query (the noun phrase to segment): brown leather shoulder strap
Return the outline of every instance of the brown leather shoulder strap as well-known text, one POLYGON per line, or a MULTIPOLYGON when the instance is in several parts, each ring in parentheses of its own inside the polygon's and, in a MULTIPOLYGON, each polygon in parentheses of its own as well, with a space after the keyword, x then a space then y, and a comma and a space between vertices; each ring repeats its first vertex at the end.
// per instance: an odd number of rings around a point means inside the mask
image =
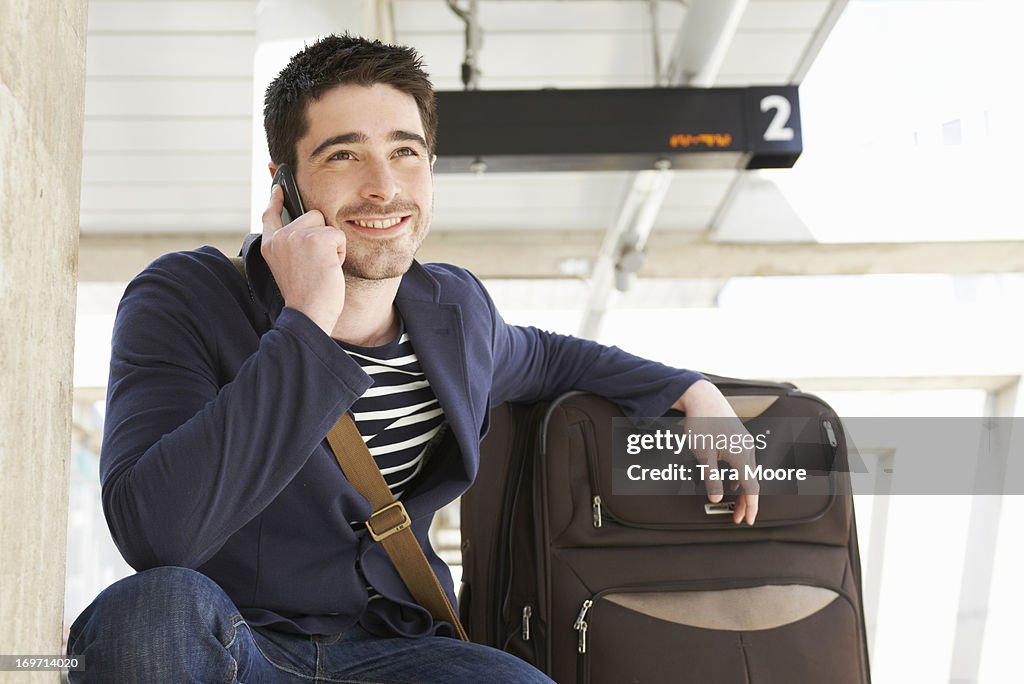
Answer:
POLYGON ((450 622, 461 640, 469 640, 448 598, 411 529, 411 520, 402 503, 394 498, 380 470, 369 451, 350 414, 346 413, 337 422, 328 434, 327 439, 342 470, 351 483, 369 502, 374 512, 365 524, 374 541, 381 543, 414 599, 437 620, 450 622))

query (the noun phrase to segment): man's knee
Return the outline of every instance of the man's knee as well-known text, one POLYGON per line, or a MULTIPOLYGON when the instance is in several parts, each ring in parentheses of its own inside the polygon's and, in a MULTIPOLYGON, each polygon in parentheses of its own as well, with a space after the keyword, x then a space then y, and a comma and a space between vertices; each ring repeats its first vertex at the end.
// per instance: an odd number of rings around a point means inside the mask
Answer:
POLYGON ((69 653, 75 646, 76 639, 89 632, 103 634, 106 639, 138 639, 142 635, 163 632, 203 630, 223 634, 234 627, 231 623, 238 611, 224 592, 214 581, 197 571, 178 567, 157 567, 122 579, 101 592, 73 625, 69 637, 69 653))
POLYGON ((219 586, 201 573, 178 567, 160 567, 135 574, 112 585, 102 592, 72 625, 68 642, 68 655, 83 657, 86 670, 69 676, 71 682, 143 681, 233 681, 238 670, 236 636, 242 620, 235 606, 219 586))

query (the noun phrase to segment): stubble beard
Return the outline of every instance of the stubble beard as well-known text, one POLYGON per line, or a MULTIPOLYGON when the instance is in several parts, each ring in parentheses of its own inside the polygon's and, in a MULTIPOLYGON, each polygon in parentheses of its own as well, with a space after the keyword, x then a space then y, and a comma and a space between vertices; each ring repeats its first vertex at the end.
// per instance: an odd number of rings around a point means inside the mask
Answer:
MULTIPOLYGON (((383 239, 366 238, 357 234, 353 236, 347 233, 346 257, 342 265, 346 280, 369 281, 380 281, 401 277, 410 269, 413 259, 429 229, 430 216, 422 213, 414 204, 412 207, 402 207, 402 213, 410 213, 411 226, 407 232, 393 238, 383 239)), ((337 225, 343 225, 342 212, 338 213, 337 225)))

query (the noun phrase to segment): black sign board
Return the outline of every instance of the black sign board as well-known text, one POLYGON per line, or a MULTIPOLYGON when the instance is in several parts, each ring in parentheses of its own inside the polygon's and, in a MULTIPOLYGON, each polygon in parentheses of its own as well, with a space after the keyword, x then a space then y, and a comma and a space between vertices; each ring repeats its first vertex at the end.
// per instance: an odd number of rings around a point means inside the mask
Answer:
POLYGON ((634 170, 656 168, 656 163, 678 168, 791 168, 802 150, 799 104, 796 86, 782 87, 503 91, 437 92, 439 119, 437 172, 497 171, 634 170))

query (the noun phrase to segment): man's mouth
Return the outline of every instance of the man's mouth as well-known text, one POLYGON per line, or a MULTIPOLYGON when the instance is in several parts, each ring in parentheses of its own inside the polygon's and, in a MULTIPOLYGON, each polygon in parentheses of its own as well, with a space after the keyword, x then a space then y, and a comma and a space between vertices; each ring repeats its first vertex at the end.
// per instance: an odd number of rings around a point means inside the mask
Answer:
POLYGON ((394 227, 403 221, 407 217, 401 216, 399 217, 394 217, 375 219, 350 219, 349 222, 362 228, 378 230, 385 230, 394 227))

